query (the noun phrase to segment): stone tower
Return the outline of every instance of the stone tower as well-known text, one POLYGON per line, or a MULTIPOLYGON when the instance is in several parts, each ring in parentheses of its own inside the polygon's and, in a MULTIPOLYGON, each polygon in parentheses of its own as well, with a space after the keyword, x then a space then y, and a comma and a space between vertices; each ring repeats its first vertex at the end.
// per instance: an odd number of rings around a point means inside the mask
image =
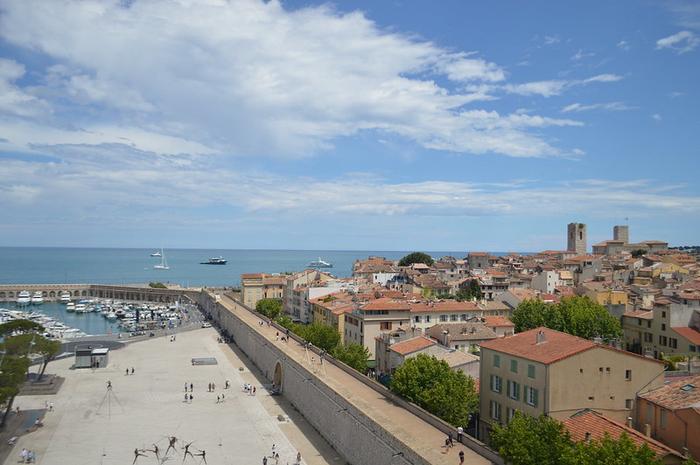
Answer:
POLYGON ((624 245, 629 243, 629 226, 625 225, 616 225, 613 229, 613 239, 616 241, 623 241, 624 245))
POLYGON ((568 223, 567 250, 575 253, 579 255, 585 254, 587 249, 587 240, 586 225, 582 223, 568 223))

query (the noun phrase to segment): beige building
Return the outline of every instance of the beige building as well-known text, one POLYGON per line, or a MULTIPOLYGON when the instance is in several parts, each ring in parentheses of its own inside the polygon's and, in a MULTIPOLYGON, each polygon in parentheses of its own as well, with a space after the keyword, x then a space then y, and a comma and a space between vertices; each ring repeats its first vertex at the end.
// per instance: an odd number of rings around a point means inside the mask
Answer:
POLYGON ((241 275, 242 302, 253 310, 259 300, 269 298, 282 299, 286 282, 285 276, 279 275, 274 275, 263 273, 247 273, 241 275))
POLYGON ((663 385, 664 366, 661 362, 629 353, 564 333, 542 327, 511 336, 481 343, 480 396, 480 438, 487 439, 490 430, 494 424, 506 424, 517 411, 533 416, 546 415, 562 420, 585 408, 593 409, 615 420, 624 422, 632 412, 636 395, 663 385))
POLYGON ((338 291, 344 286, 328 273, 317 270, 308 269, 303 271, 286 276, 285 281, 285 287, 283 293, 283 302, 284 310, 293 320, 305 323, 310 323, 312 319, 312 310, 310 300, 330 294, 338 291))
POLYGON ((649 392, 640 393, 637 402, 636 428, 655 439, 678 451, 687 452, 695 459, 700 458, 700 374, 690 377, 680 377, 676 380, 672 379, 665 385, 649 392))

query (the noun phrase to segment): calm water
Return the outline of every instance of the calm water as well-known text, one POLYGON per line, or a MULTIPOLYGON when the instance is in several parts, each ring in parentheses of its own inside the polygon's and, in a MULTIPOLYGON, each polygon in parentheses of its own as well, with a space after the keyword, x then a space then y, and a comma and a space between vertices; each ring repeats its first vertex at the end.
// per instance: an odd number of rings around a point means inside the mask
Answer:
POLYGON ((67 312, 65 305, 58 303, 45 303, 41 305, 33 305, 20 307, 16 307, 13 303, 4 302, 0 302, 0 308, 17 309, 22 311, 29 312, 34 311, 44 314, 64 323, 73 328, 77 328, 89 335, 95 335, 115 333, 119 332, 118 326, 116 322, 111 322, 98 313, 81 313, 67 312))
MULTIPOLYGON (((152 265, 160 263, 160 259, 148 256, 156 249, 64 248, 16 248, 0 247, 0 284, 33 283, 81 283, 132 284, 156 281, 175 283, 185 286, 238 286, 241 273, 262 272, 271 273, 303 270, 309 262, 320 257, 334 265, 330 272, 339 277, 350 277, 353 261, 373 255, 377 255, 392 259, 398 259, 409 253, 398 251, 321 251, 271 250, 177 249, 166 249, 165 254, 170 270, 155 270, 152 265), (200 262, 219 255, 228 259, 228 264, 223 266, 201 265, 200 262)), ((429 253, 434 257, 449 255, 462 258, 466 252, 447 252, 433 251, 429 253)))

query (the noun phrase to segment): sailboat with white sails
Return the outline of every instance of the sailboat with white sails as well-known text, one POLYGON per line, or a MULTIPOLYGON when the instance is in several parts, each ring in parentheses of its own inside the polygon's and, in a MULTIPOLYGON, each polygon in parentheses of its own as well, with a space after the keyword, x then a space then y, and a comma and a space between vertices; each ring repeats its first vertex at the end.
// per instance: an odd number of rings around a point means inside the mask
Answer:
POLYGON ((167 263, 167 261, 163 250, 161 247, 160 251, 161 263, 153 266, 154 269, 165 270, 169 270, 170 268, 167 263))

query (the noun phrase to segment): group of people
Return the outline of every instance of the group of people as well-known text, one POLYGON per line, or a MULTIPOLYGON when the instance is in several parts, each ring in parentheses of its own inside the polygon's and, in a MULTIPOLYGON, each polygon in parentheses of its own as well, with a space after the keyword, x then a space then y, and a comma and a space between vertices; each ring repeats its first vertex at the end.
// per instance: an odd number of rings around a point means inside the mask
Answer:
POLYGON ((129 370, 129 368, 126 368, 126 374, 127 376, 131 374, 132 376, 135 372, 135 370, 132 366, 129 370))
POLYGON ((176 334, 175 336, 174 334, 170 336, 170 342, 175 342, 176 340, 176 334))
POLYGON ((252 396, 256 395, 256 387, 248 383, 244 383, 243 387, 243 391, 247 393, 248 395, 252 395, 252 396))
POLYGON ((21 462, 24 463, 31 463, 35 462, 36 458, 35 453, 32 451, 25 448, 23 448, 20 453, 21 462))
MULTIPOLYGON (((272 450, 270 456, 264 455, 262 461, 262 465, 270 465, 273 463, 270 461, 268 461, 268 457, 274 461, 274 465, 279 465, 280 456, 278 451, 276 449, 276 444, 272 444, 272 450)), ((301 453, 297 452, 295 465, 301 464, 301 453)))
MULTIPOLYGON (((448 450, 454 446, 453 434, 450 432, 445 440, 445 449, 448 450)), ((457 428, 457 441, 461 443, 462 441, 464 431, 461 426, 457 428)), ((460 450, 458 454, 460 462, 459 461, 460 465, 464 464, 465 455, 463 450, 460 450)))

